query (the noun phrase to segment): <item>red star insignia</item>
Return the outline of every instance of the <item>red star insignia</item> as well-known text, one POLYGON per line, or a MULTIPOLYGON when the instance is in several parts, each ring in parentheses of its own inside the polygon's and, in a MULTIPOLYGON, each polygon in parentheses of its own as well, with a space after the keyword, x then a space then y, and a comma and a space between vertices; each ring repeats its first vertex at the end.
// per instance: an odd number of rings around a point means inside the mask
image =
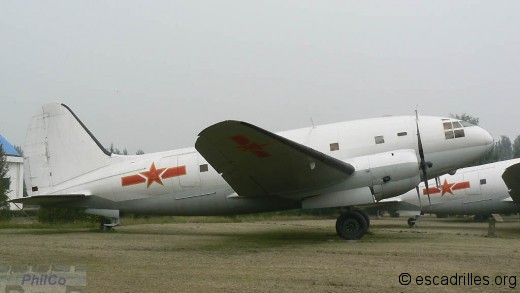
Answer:
POLYGON ((456 185, 452 183, 448 183, 446 179, 445 179, 442 186, 440 187, 442 187, 442 191, 441 196, 442 196, 447 192, 453 195, 452 189, 453 185, 456 185))
POLYGON ((260 144, 253 142, 249 143, 251 144, 246 145, 242 145, 241 147, 242 151, 253 151, 251 152, 258 151, 264 151, 264 149, 263 148, 269 144, 260 144))
POLYGON ((251 141, 247 138, 241 135, 237 135, 230 138, 234 141, 234 142, 238 144, 239 149, 240 149, 244 152, 250 151, 258 157, 263 158, 271 156, 272 155, 263 148, 270 144, 266 143, 264 144, 260 144, 253 141, 251 141))
POLYGON ((161 175, 166 168, 164 168, 156 169, 154 162, 153 162, 151 166, 149 171, 141 172, 139 173, 143 175, 148 178, 147 184, 147 188, 154 182, 156 182, 161 185, 163 185, 163 183, 161 179, 161 175))

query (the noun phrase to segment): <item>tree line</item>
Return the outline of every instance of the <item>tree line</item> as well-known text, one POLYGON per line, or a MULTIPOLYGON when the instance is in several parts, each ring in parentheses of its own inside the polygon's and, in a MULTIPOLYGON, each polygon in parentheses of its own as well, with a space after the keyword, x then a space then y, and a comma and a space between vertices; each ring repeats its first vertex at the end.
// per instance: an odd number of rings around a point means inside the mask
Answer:
MULTIPOLYGON (((494 146, 489 153, 479 160, 475 162, 471 165, 474 166, 496 162, 516 158, 520 158, 520 135, 518 135, 512 143, 509 137, 505 135, 501 135, 499 140, 495 142, 494 146)), ((465 113, 459 114, 450 114, 450 117, 465 121, 475 125, 479 125, 479 118, 471 116, 465 113)))
MULTIPOLYGON (((106 149, 112 154, 123 155, 130 155, 125 147, 122 151, 116 147, 115 148, 113 143, 111 143, 110 147, 106 149)), ((138 149, 135 154, 136 155, 142 155, 146 153, 142 150, 142 149, 138 149)))

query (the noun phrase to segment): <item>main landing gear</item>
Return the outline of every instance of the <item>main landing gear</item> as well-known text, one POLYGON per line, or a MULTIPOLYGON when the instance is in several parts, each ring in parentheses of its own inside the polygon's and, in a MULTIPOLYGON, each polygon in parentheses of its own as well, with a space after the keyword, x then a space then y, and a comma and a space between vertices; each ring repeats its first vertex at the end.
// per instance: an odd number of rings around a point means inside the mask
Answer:
POLYGON ((339 236, 344 239, 349 240, 356 240, 362 238, 369 228, 370 222, 368 215, 364 212, 358 209, 347 209, 346 211, 342 211, 336 222, 336 231, 339 236))
POLYGON ((114 230, 114 227, 118 226, 120 223, 120 219, 118 218, 114 218, 100 217, 100 223, 99 227, 101 231, 110 231, 114 230))

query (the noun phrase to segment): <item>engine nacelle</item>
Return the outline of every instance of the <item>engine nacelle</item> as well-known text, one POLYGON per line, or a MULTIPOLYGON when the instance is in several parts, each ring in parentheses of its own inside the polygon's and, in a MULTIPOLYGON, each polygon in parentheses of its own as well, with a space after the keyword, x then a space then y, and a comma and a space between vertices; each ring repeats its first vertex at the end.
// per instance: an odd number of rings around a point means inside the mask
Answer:
POLYGON ((352 176, 339 185, 332 188, 328 191, 318 195, 305 198, 302 203, 302 208, 322 208, 348 206, 371 204, 379 200, 396 196, 405 193, 414 188, 420 183, 420 170, 415 150, 411 149, 405 149, 365 156, 357 157, 346 161, 355 167, 355 171, 352 176))
POLYGON ((393 197, 405 193, 414 188, 420 183, 420 173, 419 164, 415 150, 411 149, 398 150, 387 152, 356 158, 352 163, 356 168, 356 175, 364 178, 365 184, 369 185, 376 200, 393 197))
POLYGON ((384 183, 386 184, 381 184, 373 185, 372 190, 374 197, 378 200, 389 198, 403 194, 415 188, 419 184, 420 180, 420 176, 418 174, 416 177, 390 182, 384 183))

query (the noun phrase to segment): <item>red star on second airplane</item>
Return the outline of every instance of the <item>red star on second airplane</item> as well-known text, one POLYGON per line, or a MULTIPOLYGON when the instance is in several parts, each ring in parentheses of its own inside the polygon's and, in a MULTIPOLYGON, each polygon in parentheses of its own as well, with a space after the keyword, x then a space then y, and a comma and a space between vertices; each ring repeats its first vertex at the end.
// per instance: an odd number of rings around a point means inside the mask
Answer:
MULTIPOLYGON (((450 194, 454 195, 453 192, 454 190, 458 190, 470 188, 470 182, 468 181, 461 182, 455 183, 448 183, 447 179, 444 179, 444 181, 442 185, 438 187, 435 187, 429 188, 429 192, 430 196, 432 194, 441 193, 441 197, 442 196, 446 193, 450 193, 450 194)), ((423 194, 426 195, 427 193, 426 189, 423 189, 423 194)))
POLYGON ((453 195, 452 188, 455 184, 453 183, 448 183, 446 179, 445 179, 442 186, 441 196, 443 196, 447 192, 453 195))

